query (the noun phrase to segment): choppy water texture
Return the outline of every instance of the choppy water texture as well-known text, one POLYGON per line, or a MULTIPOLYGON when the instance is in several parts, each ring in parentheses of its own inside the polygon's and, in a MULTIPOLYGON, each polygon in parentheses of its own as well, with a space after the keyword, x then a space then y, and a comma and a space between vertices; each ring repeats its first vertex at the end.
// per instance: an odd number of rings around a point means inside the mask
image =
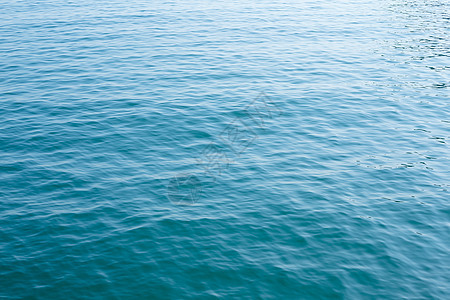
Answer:
POLYGON ((0 210, 0 299, 38 298, 43 299, 83 298, 148 299, 450 299, 450 175, 449 43, 450 2, 434 0, 330 1, 113 1, 2 1, 0 8, 0 210), (283 113, 267 121, 264 128, 252 128, 258 137, 242 154, 228 153, 231 161, 212 181, 198 161, 205 157, 204 149, 210 144, 221 145, 221 132, 231 123, 247 115, 245 107, 263 91, 283 113), (180 205, 170 199, 177 183, 190 177, 200 187, 197 200, 180 205))

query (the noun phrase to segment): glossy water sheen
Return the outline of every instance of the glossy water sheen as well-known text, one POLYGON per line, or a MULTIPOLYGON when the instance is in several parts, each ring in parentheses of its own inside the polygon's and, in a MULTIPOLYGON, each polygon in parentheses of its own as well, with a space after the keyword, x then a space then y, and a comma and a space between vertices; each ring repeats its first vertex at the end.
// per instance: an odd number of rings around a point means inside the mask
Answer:
POLYGON ((450 176, 449 41, 450 3, 444 0, 320 1, 117 1, 1 0, 0 13, 0 210, 0 299, 68 299, 72 298, 153 299, 450 299, 450 176), (233 119, 245 115, 245 106, 263 90, 282 111, 282 115, 268 121, 264 129, 256 128, 258 139, 213 180, 209 180, 196 160, 209 143, 218 143, 220 134, 233 119), (201 182, 202 192, 194 205, 175 205, 168 197, 169 184, 176 174, 192 174, 201 182))

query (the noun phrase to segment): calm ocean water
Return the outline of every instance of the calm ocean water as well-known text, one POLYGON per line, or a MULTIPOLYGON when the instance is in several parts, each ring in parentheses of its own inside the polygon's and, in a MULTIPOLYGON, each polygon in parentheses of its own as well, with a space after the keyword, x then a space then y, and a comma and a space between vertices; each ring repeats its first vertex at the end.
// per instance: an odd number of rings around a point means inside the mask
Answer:
POLYGON ((320 1, 158 1, 110 1, 2 0, 0 12, 0 299, 450 299, 450 110, 449 106, 450 2, 442 0, 320 1))

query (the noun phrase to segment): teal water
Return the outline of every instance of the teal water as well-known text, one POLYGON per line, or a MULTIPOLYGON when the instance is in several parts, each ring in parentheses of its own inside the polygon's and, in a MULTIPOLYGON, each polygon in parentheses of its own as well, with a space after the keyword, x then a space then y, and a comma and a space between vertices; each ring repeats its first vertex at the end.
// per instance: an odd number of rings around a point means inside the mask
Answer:
POLYGON ((434 0, 330 1, 177 1, 108 1, 2 0, 0 8, 0 299, 406 299, 450 299, 450 150, 449 70, 450 66, 450 2, 434 0), (249 143, 244 152, 231 150, 222 137, 227 128, 251 120, 257 121, 236 140, 249 143), (213 167, 204 162, 211 158, 210 145, 217 146, 224 155, 213 167), (251 102, 265 98, 266 111, 256 119, 251 102))

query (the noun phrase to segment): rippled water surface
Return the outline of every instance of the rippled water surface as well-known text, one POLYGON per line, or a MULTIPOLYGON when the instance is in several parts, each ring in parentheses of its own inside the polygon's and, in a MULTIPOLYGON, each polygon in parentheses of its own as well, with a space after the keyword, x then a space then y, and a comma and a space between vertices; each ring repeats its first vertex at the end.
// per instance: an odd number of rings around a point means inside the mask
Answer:
POLYGON ((1 0, 0 13, 0 299, 116 298, 120 299, 450 299, 450 149, 449 75, 450 61, 450 2, 442 0, 320 1, 140 1, 111 1, 1 0))

